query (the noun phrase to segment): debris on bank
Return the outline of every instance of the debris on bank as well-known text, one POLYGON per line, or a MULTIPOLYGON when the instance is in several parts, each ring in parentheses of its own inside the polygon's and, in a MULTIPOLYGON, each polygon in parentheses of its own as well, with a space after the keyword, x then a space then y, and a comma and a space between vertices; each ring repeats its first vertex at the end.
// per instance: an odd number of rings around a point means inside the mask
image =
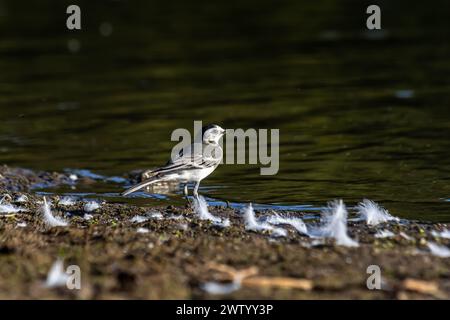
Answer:
MULTIPOLYGON (((16 213, 0 213, 0 258, 2 262, 0 270, 0 298, 11 298, 11 287, 28 288, 14 293, 20 298, 29 299, 63 298, 94 299, 134 298, 139 299, 202 299, 217 295, 232 299, 293 299, 338 298, 382 299, 450 298, 450 279, 446 270, 450 270, 450 225, 446 223, 432 223, 398 219, 376 203, 366 200, 357 208, 346 208, 343 201, 335 201, 323 212, 303 212, 283 210, 254 210, 251 204, 242 210, 221 206, 210 205, 202 198, 193 206, 169 206, 154 202, 151 207, 139 205, 140 201, 129 199, 115 202, 114 195, 106 202, 94 201, 99 207, 88 213, 84 206, 93 199, 85 199, 82 193, 59 197, 48 192, 34 192, 31 186, 37 183, 56 185, 70 180, 67 175, 7 168, 0 166, 0 175, 8 178, 0 180, 0 210, 16 213), (62 262, 56 261, 45 279, 50 263, 58 256, 63 256, 81 267, 84 286, 81 291, 68 291, 64 289, 65 281, 62 262), (374 264, 379 265, 388 290, 366 290, 367 267, 374 264), (255 267, 259 271, 249 276, 237 277, 238 273, 255 267), (65 227, 60 229, 43 227, 42 220, 46 225, 65 227), (50 287, 58 290, 44 290, 43 281, 50 287)), ((87 179, 78 174, 78 180, 70 182, 77 187, 87 179)))

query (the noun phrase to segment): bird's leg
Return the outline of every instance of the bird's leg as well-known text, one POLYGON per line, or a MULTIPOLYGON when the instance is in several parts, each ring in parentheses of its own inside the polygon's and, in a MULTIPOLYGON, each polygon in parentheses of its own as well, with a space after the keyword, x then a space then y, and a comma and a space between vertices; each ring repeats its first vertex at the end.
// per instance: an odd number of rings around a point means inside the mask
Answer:
POLYGON ((198 191, 200 183, 200 181, 198 181, 198 183, 197 181, 193 190, 193 194, 196 199, 198 200, 199 196, 198 191))
POLYGON ((183 193, 186 199, 189 204, 191 203, 189 197, 188 189, 188 185, 187 182, 184 186, 183 193))

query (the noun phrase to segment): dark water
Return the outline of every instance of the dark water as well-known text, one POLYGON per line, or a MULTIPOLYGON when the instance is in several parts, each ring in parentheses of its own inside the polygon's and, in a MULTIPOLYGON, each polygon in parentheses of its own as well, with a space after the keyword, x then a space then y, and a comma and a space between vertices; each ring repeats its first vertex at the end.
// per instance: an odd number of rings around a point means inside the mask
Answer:
MULTIPOLYGON (((182 127, 192 129, 194 120, 217 123, 226 128, 280 128, 280 172, 274 176, 260 176, 258 165, 223 165, 202 184, 201 193, 214 199, 313 209, 335 198, 343 198, 349 206, 366 197, 378 201, 397 216, 425 220, 450 221, 450 37, 449 2, 378 1, 382 8, 382 31, 369 33, 365 28, 367 2, 359 1, 231 1, 219 3, 211 1, 104 1, 78 2, 82 10, 82 31, 68 31, 65 27, 67 1, 61 1, 8 1, 0 0, 0 163, 43 170, 87 169, 106 176, 118 176, 135 169, 156 166, 165 162, 174 143, 170 141, 171 130, 182 127)), ((61 190, 67 192, 88 192, 116 194, 124 188, 120 183, 100 183, 88 189, 61 190)), ((181 200, 176 198, 135 200, 151 205, 181 200)))

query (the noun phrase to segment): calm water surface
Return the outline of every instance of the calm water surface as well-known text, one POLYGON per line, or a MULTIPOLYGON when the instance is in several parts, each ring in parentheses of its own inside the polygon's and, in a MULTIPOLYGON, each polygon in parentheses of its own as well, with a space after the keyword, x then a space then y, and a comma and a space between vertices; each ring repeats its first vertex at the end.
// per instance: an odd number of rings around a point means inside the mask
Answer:
MULTIPOLYGON (((81 2, 83 31, 65 30, 65 1, 29 1, 27 9, 16 1, 0 1, 0 164, 43 170, 87 169, 104 176, 122 176, 131 170, 156 166, 166 162, 173 145, 169 136, 175 128, 193 128, 193 120, 219 124, 226 128, 280 128, 280 172, 274 176, 260 176, 258 165, 223 165, 202 184, 201 193, 213 199, 242 203, 251 202, 271 206, 302 209, 315 209, 336 198, 343 198, 350 206, 364 198, 376 200, 400 217, 450 222, 450 38, 449 1, 432 1, 428 6, 412 4, 408 1, 381 1, 383 13, 383 31, 370 33, 365 30, 365 4, 361 1, 274 1, 211 3, 127 1, 81 2)), ((115 195, 123 189, 123 184, 102 182, 87 188, 52 190, 62 192, 107 194, 110 201, 125 201, 115 195)), ((149 205, 182 201, 178 196, 127 200, 149 205)))

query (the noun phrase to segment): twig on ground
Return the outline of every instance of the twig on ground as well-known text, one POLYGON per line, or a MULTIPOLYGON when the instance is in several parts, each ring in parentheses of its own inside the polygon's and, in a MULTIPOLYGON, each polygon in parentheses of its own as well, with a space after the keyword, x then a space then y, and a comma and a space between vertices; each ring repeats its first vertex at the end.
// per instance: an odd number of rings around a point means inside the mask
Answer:
POLYGON ((313 289, 313 283, 311 280, 286 277, 277 277, 257 276, 259 271, 257 267, 250 267, 245 269, 239 270, 227 265, 219 264, 212 262, 207 265, 208 269, 217 271, 223 273, 227 275, 228 280, 233 280, 237 278, 243 279, 241 280, 242 286, 255 287, 274 287, 296 289, 306 290, 308 291, 313 289))

